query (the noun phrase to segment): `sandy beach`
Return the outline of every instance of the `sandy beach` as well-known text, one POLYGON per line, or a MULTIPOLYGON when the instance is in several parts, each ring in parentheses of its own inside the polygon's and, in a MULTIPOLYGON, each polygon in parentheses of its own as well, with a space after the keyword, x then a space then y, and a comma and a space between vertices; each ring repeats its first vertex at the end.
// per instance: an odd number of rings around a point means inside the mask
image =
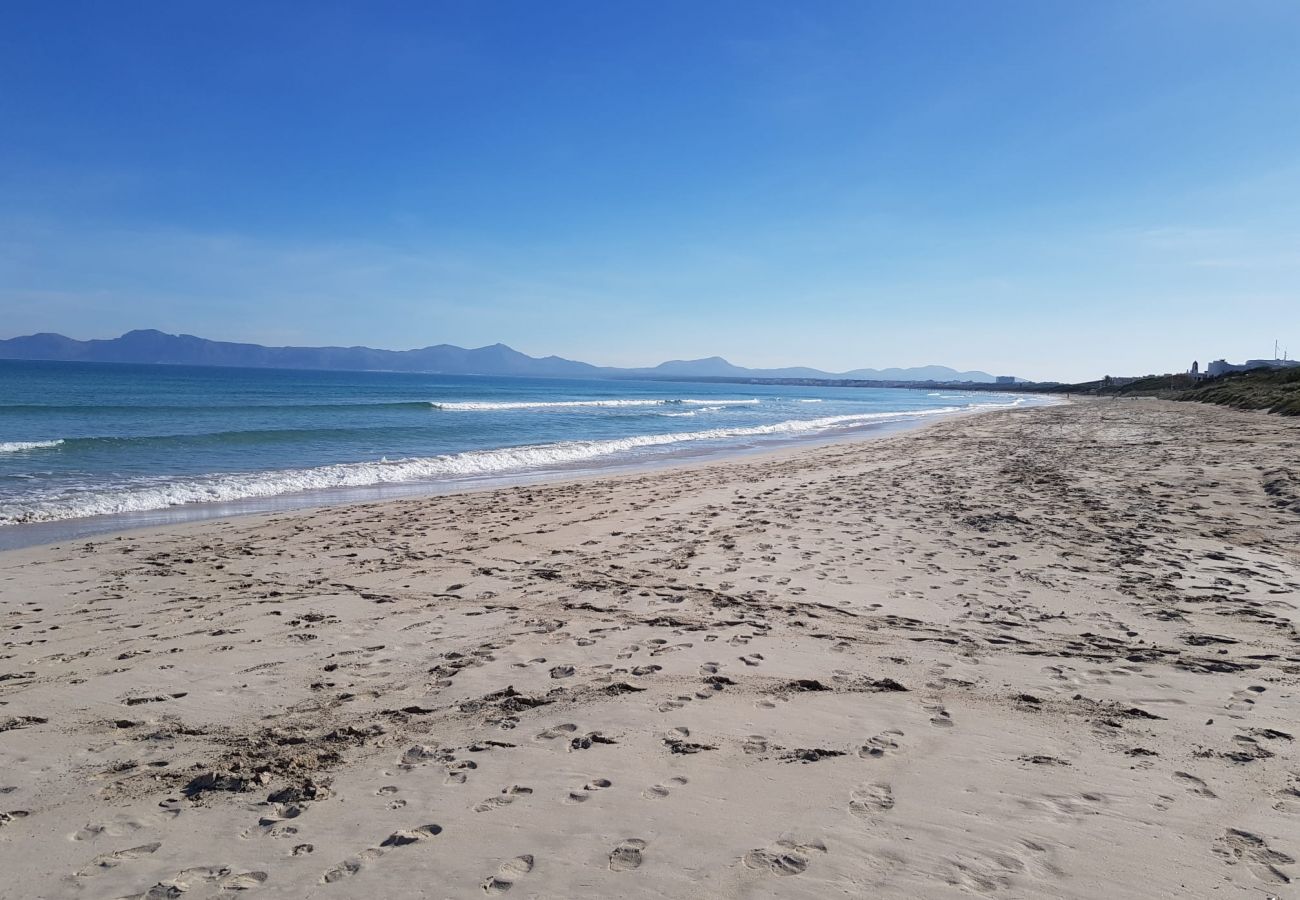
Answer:
POLYGON ((0 554, 0 896, 9 898, 322 897, 1092 897, 1290 897, 1300 876, 1300 639, 1300 422, 1186 402, 1085 402, 959 418, 895 436, 631 475, 213 522, 0 554))

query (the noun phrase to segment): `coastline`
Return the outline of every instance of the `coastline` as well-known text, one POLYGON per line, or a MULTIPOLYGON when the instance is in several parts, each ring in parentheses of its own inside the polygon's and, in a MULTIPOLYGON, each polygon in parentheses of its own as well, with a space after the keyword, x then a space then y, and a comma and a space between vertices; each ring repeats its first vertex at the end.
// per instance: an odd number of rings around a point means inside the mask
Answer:
MULTIPOLYGON (((665 456, 634 459, 612 459, 581 466, 550 467, 537 470, 440 481, 411 481, 344 488, 311 490, 243 500, 191 503, 146 510, 0 526, 0 554, 30 547, 49 546, 74 541, 160 529, 180 528, 189 524, 314 510, 335 506, 364 505, 532 485, 614 477, 779 454, 838 443, 880 439, 958 417, 1000 411, 996 409, 977 409, 855 427, 838 432, 791 438, 778 445, 763 447, 684 448, 665 456)), ((1053 396, 1044 396, 1045 404, 1071 401, 1053 396)))
POLYGON ((1156 893, 1261 898, 1299 878, 1300 789, 1294 720, 1300 686, 1300 485, 1287 467, 1300 451, 1300 423, 1198 404, 1081 402, 946 418, 879 439, 856 436, 732 458, 435 496, 212 520, 0 553, 6 633, 0 700, 0 858, 15 896, 157 896, 245 891, 251 897, 443 896, 1025 896, 1139 898, 1156 893))

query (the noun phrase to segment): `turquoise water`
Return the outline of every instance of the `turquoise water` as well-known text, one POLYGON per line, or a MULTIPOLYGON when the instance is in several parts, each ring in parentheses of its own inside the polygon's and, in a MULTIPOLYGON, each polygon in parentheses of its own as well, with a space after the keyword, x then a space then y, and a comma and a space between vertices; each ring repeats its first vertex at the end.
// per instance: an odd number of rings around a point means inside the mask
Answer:
MULTIPOLYGON (((685 456, 743 450, 924 420, 942 413, 1032 402, 1003 394, 923 390, 802 387, 633 381, 605 381, 9 361, 0 360, 0 545, 28 542, 15 533, 32 525, 117 516, 126 525, 351 498, 367 498, 609 466, 641 465, 685 456)), ((86 527, 61 529, 58 534, 85 533, 86 527)))

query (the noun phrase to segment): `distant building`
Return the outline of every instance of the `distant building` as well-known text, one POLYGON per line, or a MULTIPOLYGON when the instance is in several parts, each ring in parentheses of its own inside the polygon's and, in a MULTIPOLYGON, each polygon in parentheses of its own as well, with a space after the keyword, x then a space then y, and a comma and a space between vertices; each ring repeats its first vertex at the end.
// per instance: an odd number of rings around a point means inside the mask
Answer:
POLYGON ((1016 382, 1016 376, 1000 375, 995 377, 995 383, 1000 385, 1013 384, 1016 382))
POLYGON ((1194 361, 1191 366, 1190 373, 1193 376, 1197 376, 1199 373, 1199 361, 1194 361))
POLYGON ((1223 359, 1219 359, 1208 364, 1206 374, 1210 377, 1216 377, 1230 372, 1243 371, 1265 368, 1288 368, 1300 366, 1300 361, 1285 359, 1262 359, 1248 360, 1242 364, 1232 364, 1223 359))

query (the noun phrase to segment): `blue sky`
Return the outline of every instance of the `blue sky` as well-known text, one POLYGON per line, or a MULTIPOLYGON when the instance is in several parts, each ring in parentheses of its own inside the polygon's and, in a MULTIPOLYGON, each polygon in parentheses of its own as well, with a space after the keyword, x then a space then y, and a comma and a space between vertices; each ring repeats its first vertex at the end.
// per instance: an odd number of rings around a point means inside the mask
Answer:
POLYGON ((192 2, 62 3, 13 1, 0 5, 0 337, 43 330, 99 338, 140 326, 263 343, 475 346, 502 340, 522 350, 621 366, 716 354, 749 366, 804 364, 833 370, 933 363, 1061 380, 1186 368, 1194 358, 1263 356, 1276 336, 1300 353, 1300 5, 1289 0, 1060 2, 525 2, 241 4, 192 2))

